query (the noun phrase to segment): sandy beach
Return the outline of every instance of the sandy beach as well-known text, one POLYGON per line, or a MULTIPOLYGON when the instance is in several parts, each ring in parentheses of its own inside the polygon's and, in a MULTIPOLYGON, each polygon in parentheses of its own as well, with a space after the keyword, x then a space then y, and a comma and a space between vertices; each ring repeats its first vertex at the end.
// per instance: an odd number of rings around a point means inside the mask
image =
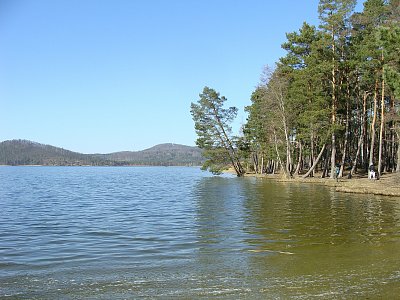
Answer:
POLYGON ((300 176, 288 179, 279 174, 272 175, 270 174, 247 174, 244 176, 254 176, 262 178, 284 182, 290 182, 305 183, 320 184, 333 187, 339 192, 352 193, 369 194, 400 197, 400 173, 384 173, 379 180, 369 180, 366 174, 355 174, 352 179, 348 179, 347 177, 339 178, 338 181, 327 178, 321 178, 320 174, 318 174, 314 177, 309 177, 304 179, 300 176))

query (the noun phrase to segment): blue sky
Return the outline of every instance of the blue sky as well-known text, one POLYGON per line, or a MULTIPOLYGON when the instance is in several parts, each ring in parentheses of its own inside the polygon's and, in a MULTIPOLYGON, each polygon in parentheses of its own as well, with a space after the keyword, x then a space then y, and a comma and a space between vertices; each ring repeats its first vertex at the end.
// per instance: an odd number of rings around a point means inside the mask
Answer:
POLYGON ((299 30, 304 21, 318 25, 317 0, 298 1, 290 0, 271 1, 259 0, 238 1, 232 0, 141 0, 0 0, 0 141, 11 139, 27 139, 85 153, 106 153, 124 150, 140 150, 165 142, 194 145, 196 137, 190 113, 190 103, 196 101, 204 86, 212 87, 228 98, 228 106, 238 106, 239 114, 234 126, 235 131, 246 118, 243 107, 250 104, 250 96, 258 82, 264 65, 273 65, 284 53, 280 46, 285 40, 285 33, 299 30))

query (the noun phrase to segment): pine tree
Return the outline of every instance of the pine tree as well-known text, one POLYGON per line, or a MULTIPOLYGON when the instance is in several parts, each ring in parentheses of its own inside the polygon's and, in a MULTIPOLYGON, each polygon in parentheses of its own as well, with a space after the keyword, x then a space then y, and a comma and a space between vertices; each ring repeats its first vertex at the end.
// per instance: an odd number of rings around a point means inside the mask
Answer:
POLYGON ((198 136, 196 143, 198 147, 204 150, 204 155, 207 159, 203 165, 203 169, 207 169, 216 174, 220 174, 230 163, 235 170, 237 176, 241 176, 245 173, 240 161, 236 148, 233 143, 231 135, 231 128, 230 124, 236 117, 238 109, 235 107, 223 108, 224 105, 227 100, 224 96, 220 96, 216 91, 206 86, 200 96, 197 104, 191 102, 191 111, 192 117, 195 123, 195 129, 198 136))
POLYGON ((327 72, 321 64, 324 58, 323 56, 326 51, 320 46, 321 34, 318 33, 315 27, 304 22, 302 27, 299 31, 287 34, 287 41, 281 46, 287 51, 287 55, 280 59, 280 64, 290 78, 290 83, 288 89, 288 105, 289 111, 296 117, 292 117, 292 122, 295 127, 295 136, 299 151, 297 160, 298 160, 295 174, 298 174, 303 159, 302 155, 308 156, 308 166, 312 166, 316 158, 315 154, 319 145, 326 143, 326 132, 328 128, 330 112, 327 108, 329 106, 324 95, 322 87, 324 77, 327 72))
POLYGON ((324 36, 326 45, 331 51, 329 60, 331 61, 331 74, 330 78, 331 88, 330 92, 331 102, 331 153, 331 170, 330 177, 335 178, 335 172, 337 144, 336 140, 338 127, 337 124, 337 113, 340 97, 340 92, 338 83, 340 75, 339 72, 340 52, 346 40, 344 33, 347 32, 348 20, 355 6, 356 2, 355 0, 320 0, 318 9, 321 22, 320 28, 324 31, 325 35, 324 36))

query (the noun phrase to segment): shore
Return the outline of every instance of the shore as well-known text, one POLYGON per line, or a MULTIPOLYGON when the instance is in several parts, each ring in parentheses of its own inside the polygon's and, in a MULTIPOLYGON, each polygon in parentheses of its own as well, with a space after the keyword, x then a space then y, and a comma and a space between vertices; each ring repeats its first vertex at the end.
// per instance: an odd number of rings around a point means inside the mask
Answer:
POLYGON ((285 178, 280 174, 273 175, 269 174, 253 174, 249 173, 244 176, 262 178, 279 181, 280 182, 289 182, 306 183, 319 184, 332 187, 339 192, 351 193, 368 194, 380 195, 396 197, 400 197, 400 173, 384 173, 379 180, 372 180, 367 178, 367 175, 356 175, 351 179, 346 178, 348 177, 341 178, 337 181, 329 178, 321 178, 319 174, 314 177, 309 177, 304 179, 299 176, 294 178, 289 179, 285 178))

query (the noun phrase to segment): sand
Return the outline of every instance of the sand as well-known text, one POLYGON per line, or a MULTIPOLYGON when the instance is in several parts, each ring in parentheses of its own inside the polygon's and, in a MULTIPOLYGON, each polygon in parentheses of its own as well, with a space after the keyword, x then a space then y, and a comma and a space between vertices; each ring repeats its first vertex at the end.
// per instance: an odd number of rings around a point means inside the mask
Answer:
POLYGON ((368 179, 366 174, 357 174, 351 179, 346 178, 348 177, 341 178, 337 181, 329 178, 321 178, 319 174, 312 178, 303 179, 299 176, 289 179, 287 179, 278 174, 272 175, 246 174, 246 176, 255 176, 279 181, 290 182, 297 182, 319 184, 334 187, 339 192, 352 193, 369 194, 400 197, 400 173, 384 173, 379 180, 374 180, 368 179))

